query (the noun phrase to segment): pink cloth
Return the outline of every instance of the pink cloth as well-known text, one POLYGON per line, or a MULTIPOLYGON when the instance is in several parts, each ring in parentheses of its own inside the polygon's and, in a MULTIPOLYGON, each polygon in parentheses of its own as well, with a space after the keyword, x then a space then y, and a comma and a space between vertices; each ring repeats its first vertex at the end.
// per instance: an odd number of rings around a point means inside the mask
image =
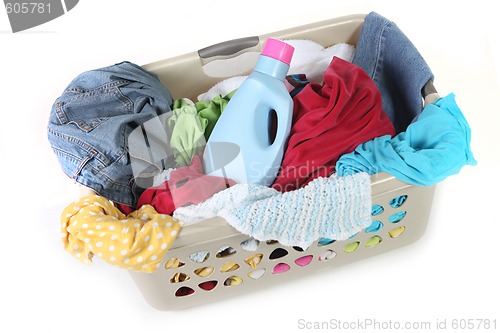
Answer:
POLYGON ((312 83, 307 84, 293 99, 294 103, 293 117, 291 130, 279 173, 272 187, 283 192, 301 188, 316 177, 329 177, 335 170, 335 164, 341 155, 351 152, 360 144, 386 134, 395 135, 395 130, 390 120, 382 108, 381 96, 377 87, 370 77, 358 66, 335 56, 324 74, 324 80, 322 84, 312 83))
POLYGON ((171 215, 176 208, 192 204, 198 204, 212 196, 218 192, 236 184, 234 180, 218 177, 205 175, 203 172, 203 167, 201 159, 199 155, 195 155, 190 166, 181 167, 172 171, 170 175, 170 179, 158 186, 146 189, 139 198, 138 207, 147 204, 151 205, 159 213, 171 215))

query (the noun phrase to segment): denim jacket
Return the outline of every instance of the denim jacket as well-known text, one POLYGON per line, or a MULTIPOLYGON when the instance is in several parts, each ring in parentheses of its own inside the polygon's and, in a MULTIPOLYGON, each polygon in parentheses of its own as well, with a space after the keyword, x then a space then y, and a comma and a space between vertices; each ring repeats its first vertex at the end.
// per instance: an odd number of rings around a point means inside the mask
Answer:
POLYGON ((56 99, 52 107, 48 124, 48 140, 65 173, 77 182, 93 189, 100 195, 118 203, 134 206, 144 189, 137 185, 132 168, 128 144, 130 133, 149 120, 171 111, 172 97, 169 91, 162 85, 157 76, 130 62, 123 62, 110 66, 85 72, 77 76, 66 88, 60 97, 56 99))

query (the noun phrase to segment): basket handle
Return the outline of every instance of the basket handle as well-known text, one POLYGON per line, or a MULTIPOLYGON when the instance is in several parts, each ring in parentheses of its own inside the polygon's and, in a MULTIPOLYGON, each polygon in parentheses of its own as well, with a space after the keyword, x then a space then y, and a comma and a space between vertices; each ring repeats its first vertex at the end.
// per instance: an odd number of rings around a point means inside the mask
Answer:
POLYGON ((202 49, 198 50, 198 54, 205 64, 215 59, 229 59, 234 57, 244 52, 255 51, 260 53, 260 45, 259 47, 260 39, 258 36, 252 36, 250 37, 240 38, 226 41, 209 46, 202 49))
POLYGON ((421 92, 422 96, 424 99, 424 105, 431 104, 435 102, 436 100, 440 98, 440 96, 437 91, 433 83, 432 79, 428 80, 426 84, 422 87, 421 92))
POLYGON ((259 55, 261 51, 260 38, 257 36, 248 37, 230 40, 206 47, 197 51, 202 67, 203 72, 209 77, 216 77, 221 78, 248 74, 255 66, 259 55))

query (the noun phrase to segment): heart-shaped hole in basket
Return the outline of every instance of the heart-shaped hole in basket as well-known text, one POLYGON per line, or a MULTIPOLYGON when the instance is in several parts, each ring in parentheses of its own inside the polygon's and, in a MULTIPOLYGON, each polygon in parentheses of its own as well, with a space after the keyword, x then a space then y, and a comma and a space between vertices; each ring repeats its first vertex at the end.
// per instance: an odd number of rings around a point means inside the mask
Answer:
POLYGON ((257 269, 249 272, 248 271, 247 276, 253 279, 259 279, 264 275, 266 270, 265 268, 260 268, 262 269, 257 269))
POLYGON ((217 280, 209 280, 211 281, 206 281, 199 284, 198 285, 199 288, 206 291, 210 291, 214 289, 217 286, 218 282, 217 280))
POLYGON ((213 272, 214 271, 214 267, 210 266, 206 266, 208 267, 202 267, 195 270, 194 272, 197 276, 202 277, 206 277, 210 276, 213 272))
POLYGON ((220 270, 221 273, 225 273, 229 272, 234 271, 240 268, 239 264, 238 264, 234 262, 227 262, 223 264, 220 270))
POLYGON ((318 258, 319 261, 326 261, 334 258, 338 254, 334 251, 329 249, 320 254, 318 258))
POLYGON ((273 269, 272 274, 280 274, 288 271, 289 269, 290 271, 290 266, 288 264, 284 263, 280 263, 276 265, 275 265, 273 269))
POLYGON ((186 264, 178 259, 178 258, 173 257, 168 260, 167 261, 164 266, 166 270, 167 269, 173 269, 181 267, 185 265, 186 264))
POLYGON ((241 277, 235 276, 229 276, 224 282, 224 286, 235 286, 240 284, 243 283, 243 279, 241 277))
POLYGON ((181 297, 190 295, 194 293, 195 292, 192 288, 184 286, 182 287, 181 287, 175 292, 175 296, 177 297, 181 297))
POLYGON ((286 256, 287 254, 288 256, 288 251, 282 248, 277 248, 272 251, 273 252, 269 255, 269 259, 274 260, 274 259, 278 259, 286 256))
POLYGON ((243 261, 250 266, 250 267, 255 268, 260 264, 263 258, 263 254, 261 254, 260 253, 248 257, 243 261))
POLYGON ((309 265, 313 259, 313 255, 307 255, 296 259, 294 262, 299 266, 303 267, 309 265))
POLYGON ((170 283, 177 283, 184 282, 190 280, 190 278, 187 274, 180 272, 176 272, 170 279, 170 283))
POLYGON ((403 226, 393 229, 390 231, 388 233, 391 238, 396 238, 403 234, 406 228, 405 226, 403 226))
POLYGON ((218 258, 224 258, 232 255, 236 253, 236 251, 233 247, 229 246, 223 246, 217 251, 216 256, 218 258))

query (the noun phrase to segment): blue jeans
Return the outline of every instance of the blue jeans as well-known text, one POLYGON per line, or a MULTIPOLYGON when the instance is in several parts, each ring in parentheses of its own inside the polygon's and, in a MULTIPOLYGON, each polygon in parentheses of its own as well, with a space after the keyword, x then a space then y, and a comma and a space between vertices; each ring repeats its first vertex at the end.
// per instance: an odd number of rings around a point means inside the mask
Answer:
POLYGON ((423 110, 423 103, 421 90, 427 81, 434 79, 433 74, 422 56, 411 42, 395 24, 375 12, 371 12, 365 18, 357 44, 355 54, 352 62, 362 68, 374 81, 381 93, 383 109, 392 121, 397 133, 404 131, 407 127, 423 110))
POLYGON ((77 76, 66 88, 61 96, 57 98, 52 107, 48 124, 48 140, 65 173, 77 182, 91 188, 101 195, 115 202, 135 207, 137 201, 144 188, 137 185, 132 169, 128 143, 130 133, 146 122, 171 110, 172 97, 169 91, 162 85, 157 76, 130 62, 123 62, 110 66, 85 72, 77 76))

